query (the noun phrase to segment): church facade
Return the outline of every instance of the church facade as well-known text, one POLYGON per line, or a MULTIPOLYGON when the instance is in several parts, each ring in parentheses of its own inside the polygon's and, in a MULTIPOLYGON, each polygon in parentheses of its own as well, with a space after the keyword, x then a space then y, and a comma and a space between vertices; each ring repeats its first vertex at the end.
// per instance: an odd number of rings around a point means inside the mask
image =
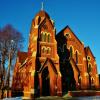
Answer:
POLYGON ((56 35, 56 30, 54 26, 54 23, 49 16, 45 11, 41 10, 35 17, 32 21, 31 29, 30 32, 29 41, 28 52, 24 52, 18 51, 18 55, 17 57, 13 75, 12 88, 12 95, 14 96, 18 95, 22 95, 26 97, 49 96, 48 95, 54 96, 56 95, 61 96, 69 91, 75 90, 88 89, 99 89, 99 79, 97 71, 97 67, 95 58, 89 47, 84 47, 84 45, 75 35, 69 27, 69 26, 66 27, 60 32, 56 35))
POLYGON ((63 30, 56 35, 57 45, 58 49, 58 53, 60 60, 59 60, 60 65, 60 69, 62 76, 62 88, 63 92, 66 92, 66 88, 68 88, 68 90, 82 90, 80 89, 85 90, 89 90, 87 89, 91 90, 98 89, 99 87, 99 79, 97 71, 97 67, 95 58, 90 48, 91 47, 84 47, 84 43, 80 41, 70 28, 69 26, 66 26, 63 30))

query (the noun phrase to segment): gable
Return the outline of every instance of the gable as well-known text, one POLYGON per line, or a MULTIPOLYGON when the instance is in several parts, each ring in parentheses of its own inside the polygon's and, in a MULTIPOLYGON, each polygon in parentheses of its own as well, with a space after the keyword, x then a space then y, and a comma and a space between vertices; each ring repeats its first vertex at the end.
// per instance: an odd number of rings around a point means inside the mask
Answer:
POLYGON ((86 49, 85 50, 86 56, 90 56, 94 58, 95 60, 95 58, 89 46, 84 48, 86 49))
POLYGON ((42 22, 39 27, 42 33, 42 31, 49 33, 53 36, 54 34, 54 25, 52 20, 47 18, 45 18, 42 22))
POLYGON ((59 47, 60 45, 62 48, 62 45, 67 44, 67 46, 68 50, 71 46, 75 48, 75 52, 76 50, 81 51, 84 49, 84 45, 83 44, 77 37, 69 27, 70 26, 66 26, 63 30, 56 35, 56 39, 59 47))
POLYGON ((53 70, 56 74, 58 74, 56 69, 51 59, 47 58, 43 65, 41 67, 38 72, 41 73, 45 67, 46 64, 50 63, 52 66, 51 66, 53 70))
POLYGON ((17 54, 19 63, 21 63, 21 64, 25 61, 28 56, 27 52, 21 52, 19 50, 17 54))
POLYGON ((64 37, 67 33, 68 34, 70 35, 69 40, 70 41, 72 41, 76 43, 76 44, 83 45, 82 43, 74 33, 68 25, 63 32, 64 37))

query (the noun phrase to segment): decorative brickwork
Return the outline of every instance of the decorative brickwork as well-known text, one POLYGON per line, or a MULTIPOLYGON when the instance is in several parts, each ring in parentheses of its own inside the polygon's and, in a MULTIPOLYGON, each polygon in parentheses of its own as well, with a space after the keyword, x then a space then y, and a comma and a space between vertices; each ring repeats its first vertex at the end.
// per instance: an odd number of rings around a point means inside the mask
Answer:
POLYGON ((68 26, 64 28, 61 32, 56 35, 56 33, 54 25, 54 21, 50 19, 49 15, 44 11, 40 11, 35 17, 32 21, 31 29, 30 32, 29 43, 28 52, 22 52, 18 51, 18 55, 17 57, 13 75, 12 90, 12 95, 14 96, 18 95, 22 95, 25 97, 30 97, 30 98, 38 96, 45 96, 52 95, 52 96, 56 95, 60 96, 64 94, 70 90, 70 91, 74 90, 87 89, 95 89, 99 88, 99 79, 97 72, 97 68, 95 58, 91 52, 90 48, 88 47, 84 48, 84 47, 83 43, 79 40, 68 26))

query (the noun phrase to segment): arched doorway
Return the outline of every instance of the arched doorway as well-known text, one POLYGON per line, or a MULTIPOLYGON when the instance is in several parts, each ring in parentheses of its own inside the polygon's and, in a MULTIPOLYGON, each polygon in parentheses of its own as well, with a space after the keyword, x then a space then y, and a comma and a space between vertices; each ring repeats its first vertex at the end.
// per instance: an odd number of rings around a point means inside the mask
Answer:
POLYGON ((48 67, 45 67, 42 72, 42 94, 43 96, 47 96, 50 95, 50 79, 49 74, 48 67))
POLYGON ((76 81, 74 77, 74 72, 71 64, 69 63, 71 62, 66 61, 66 62, 61 65, 60 64, 61 69, 62 79, 62 90, 64 96, 68 91, 76 90, 76 81), (67 65, 67 66, 66 67, 66 65, 67 65))

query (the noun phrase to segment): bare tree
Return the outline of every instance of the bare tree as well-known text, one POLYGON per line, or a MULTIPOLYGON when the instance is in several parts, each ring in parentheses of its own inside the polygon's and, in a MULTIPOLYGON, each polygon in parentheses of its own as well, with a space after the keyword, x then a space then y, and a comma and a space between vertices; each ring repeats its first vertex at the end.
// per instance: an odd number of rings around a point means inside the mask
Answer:
POLYGON ((6 85, 6 88, 9 88, 10 86, 9 81, 10 83, 10 72, 12 64, 12 62, 16 56, 16 54, 19 47, 20 49, 20 45, 22 45, 23 39, 23 38, 22 34, 15 29, 10 25, 6 25, 5 27, 0 30, 0 89, 3 89, 6 85))

